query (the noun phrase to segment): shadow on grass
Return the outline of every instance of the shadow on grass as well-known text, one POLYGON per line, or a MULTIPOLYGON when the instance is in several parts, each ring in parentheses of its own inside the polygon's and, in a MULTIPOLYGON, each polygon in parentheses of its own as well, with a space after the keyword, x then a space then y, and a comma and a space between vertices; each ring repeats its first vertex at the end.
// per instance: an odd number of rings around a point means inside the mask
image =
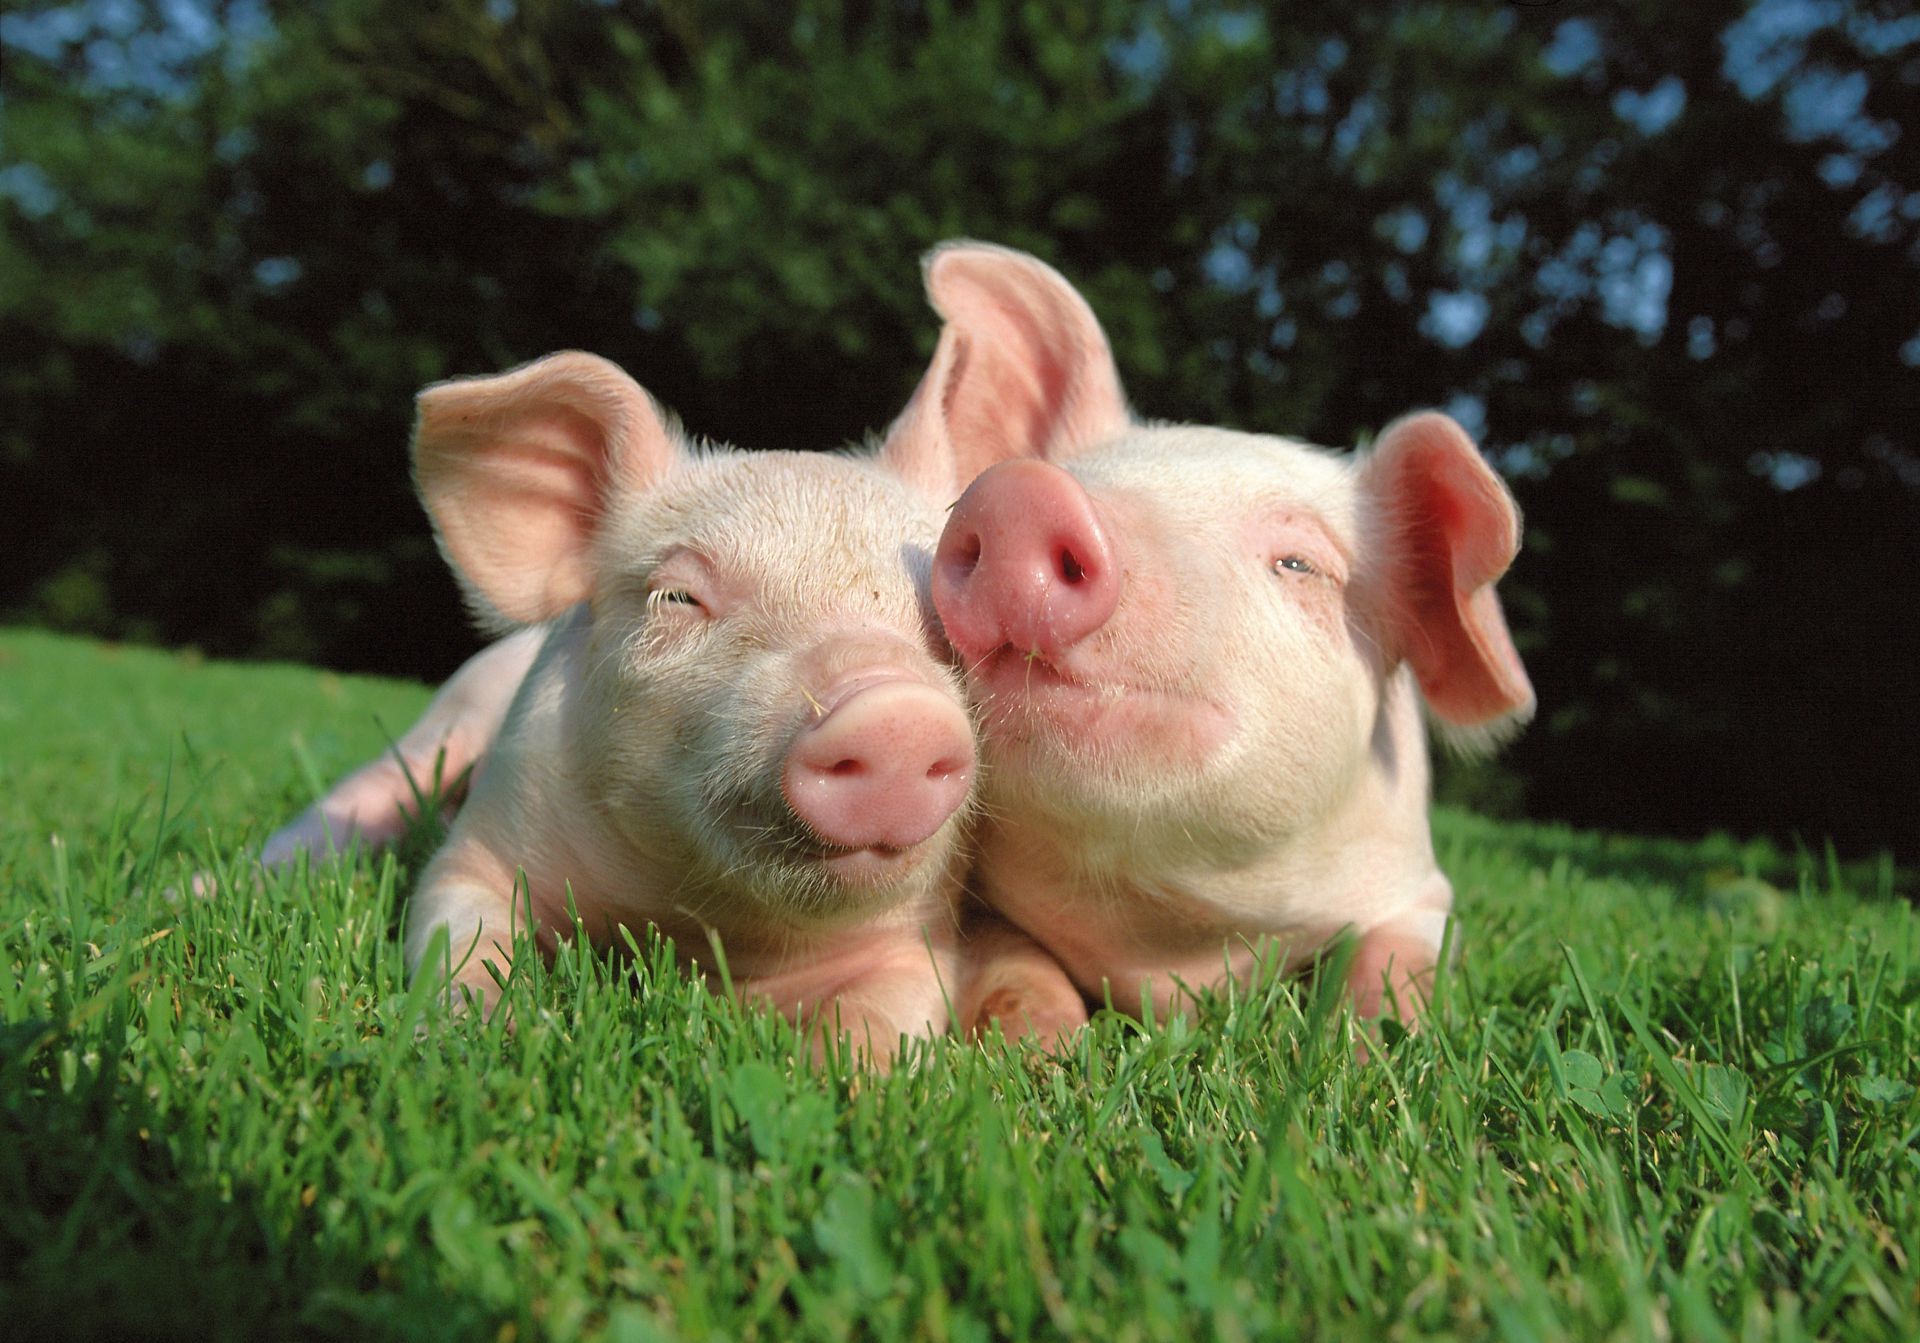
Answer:
POLYGON ((255 1339, 309 1337, 488 1337, 499 1320, 478 1304, 447 1292, 410 1255, 405 1273, 390 1273, 368 1253, 350 1256, 329 1245, 313 1208, 273 1209, 247 1185, 174 1154, 204 1149, 205 1134, 172 1133, 140 1095, 109 1068, 97 1077, 84 1068, 71 1091, 61 1088, 50 1048, 31 1060, 11 1056, 34 1024, 7 1026, 14 1038, 0 1054, 0 1244, 0 1309, 8 1336, 74 1339, 255 1339))

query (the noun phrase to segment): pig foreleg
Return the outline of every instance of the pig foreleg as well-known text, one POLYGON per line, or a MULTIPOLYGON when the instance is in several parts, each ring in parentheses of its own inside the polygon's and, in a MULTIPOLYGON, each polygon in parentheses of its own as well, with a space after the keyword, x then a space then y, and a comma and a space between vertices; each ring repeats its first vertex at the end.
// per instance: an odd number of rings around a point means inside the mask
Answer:
POLYGON ((1347 979, 1358 1016, 1370 1020, 1389 1013, 1405 1024, 1413 1024, 1424 1010, 1430 995, 1448 920, 1447 913, 1430 910, 1409 911, 1361 933, 1347 979))
POLYGON ((949 929, 942 926, 858 942, 824 960, 804 958, 789 969, 734 982, 740 997, 778 1011, 796 1024, 809 1041, 816 1061, 835 1053, 880 1071, 888 1071, 906 1042, 943 1034, 950 1026, 949 1004, 965 973, 949 929))
POLYGON ((984 916, 970 928, 963 950, 965 964, 956 1011, 958 1029, 969 1038, 981 1038, 997 1025, 1008 1040, 1031 1036, 1050 1048, 1064 1043, 1089 1021, 1084 998, 1055 958, 1022 930, 996 916, 984 916))
POLYGON ((403 947, 410 982, 427 973, 441 979, 456 1010, 476 1008, 490 1017, 500 997, 500 984, 510 973, 516 935, 538 932, 527 887, 516 870, 473 836, 457 831, 428 867, 410 901, 403 947), (435 935, 445 931, 444 945, 435 935))

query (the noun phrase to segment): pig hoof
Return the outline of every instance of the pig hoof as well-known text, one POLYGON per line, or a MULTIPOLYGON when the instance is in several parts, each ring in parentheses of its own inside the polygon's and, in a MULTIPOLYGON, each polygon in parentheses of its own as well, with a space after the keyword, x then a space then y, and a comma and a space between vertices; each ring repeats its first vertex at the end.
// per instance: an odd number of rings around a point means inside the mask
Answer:
POLYGON ((1057 1050, 1088 1024, 1088 1017, 1084 1004, 1076 997, 1069 1001, 1037 997, 1009 985, 990 991, 980 1003, 968 1035, 976 1041, 983 1040, 996 1025, 1008 1042, 1031 1038, 1049 1051, 1057 1050))

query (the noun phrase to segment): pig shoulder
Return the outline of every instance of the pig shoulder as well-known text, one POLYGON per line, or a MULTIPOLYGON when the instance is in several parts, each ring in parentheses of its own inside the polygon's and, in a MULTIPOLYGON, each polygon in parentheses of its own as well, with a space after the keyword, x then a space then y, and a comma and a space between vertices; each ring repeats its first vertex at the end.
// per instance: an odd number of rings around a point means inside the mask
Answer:
POLYGON ((580 746, 583 735, 597 731, 582 693, 591 645, 591 623, 583 606, 554 624, 508 711, 489 763, 449 836, 449 849, 478 846, 497 860, 497 868, 524 878, 536 918, 544 926, 566 926, 568 894, 592 934, 623 920, 638 928, 661 913, 669 894, 651 889, 640 866, 625 859, 599 819, 580 746))

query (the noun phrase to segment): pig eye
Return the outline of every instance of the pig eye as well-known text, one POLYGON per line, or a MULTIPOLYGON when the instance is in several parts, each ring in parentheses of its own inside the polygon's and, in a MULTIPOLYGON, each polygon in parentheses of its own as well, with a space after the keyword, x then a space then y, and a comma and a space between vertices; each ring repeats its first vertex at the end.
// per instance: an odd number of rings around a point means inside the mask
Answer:
POLYGON ((649 614, 669 606, 690 614, 707 615, 705 606, 689 590, 677 588, 663 588, 650 591, 647 598, 649 614))
POLYGON ((1275 572, 1288 572, 1306 575, 1313 575, 1319 573, 1311 562, 1298 555, 1287 555, 1276 560, 1273 565, 1275 572))

